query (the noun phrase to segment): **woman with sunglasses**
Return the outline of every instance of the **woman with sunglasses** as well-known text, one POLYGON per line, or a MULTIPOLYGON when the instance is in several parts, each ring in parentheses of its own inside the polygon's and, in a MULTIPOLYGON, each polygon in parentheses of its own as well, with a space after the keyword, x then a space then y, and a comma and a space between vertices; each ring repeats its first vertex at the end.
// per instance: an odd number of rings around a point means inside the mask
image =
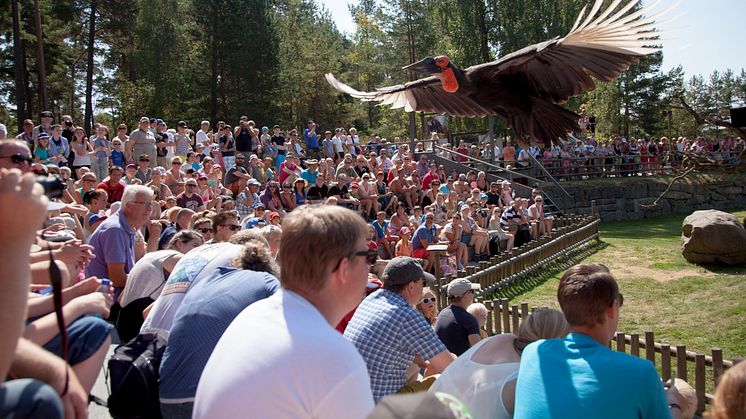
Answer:
POLYGON ((93 149, 89 141, 83 128, 78 126, 74 131, 74 135, 70 143, 70 147, 74 155, 72 164, 73 170, 73 174, 77 175, 77 168, 84 167, 90 168, 92 163, 91 156, 93 149))
POLYGON ((305 193, 306 182, 303 178, 297 178, 293 184, 293 193, 295 197, 295 201, 298 206, 304 205, 308 200, 306 192, 305 193))
POLYGON ((421 313, 431 327, 434 327, 437 317, 438 313, 437 304, 437 300, 433 292, 428 286, 423 289, 422 297, 420 301, 416 306, 417 310, 421 313))

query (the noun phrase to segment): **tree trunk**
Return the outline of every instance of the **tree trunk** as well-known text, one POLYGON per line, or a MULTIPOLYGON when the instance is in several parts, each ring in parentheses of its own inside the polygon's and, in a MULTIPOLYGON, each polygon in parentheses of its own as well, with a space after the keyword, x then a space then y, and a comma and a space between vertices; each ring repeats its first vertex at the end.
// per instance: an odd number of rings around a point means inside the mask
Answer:
POLYGON ((93 86, 94 58, 96 15, 96 0, 92 0, 90 7, 88 47, 86 83, 85 113, 84 118, 84 128, 87 133, 91 133, 91 125, 93 118, 93 113, 92 92, 93 86))
POLYGON ((218 86, 217 84, 218 72, 218 50, 215 32, 217 29, 217 19, 212 19, 215 23, 210 37, 211 59, 211 70, 210 93, 210 119, 213 126, 217 126, 217 98, 218 94, 217 90, 218 86))
POLYGON ((21 30, 20 25, 20 20, 18 4, 18 0, 11 0, 12 9, 14 57, 15 63, 14 67, 15 79, 15 90, 17 119, 18 133, 22 132, 23 128, 23 122, 26 116, 25 110, 26 92, 24 84, 25 64, 25 58, 20 34, 21 30))
POLYGON ((36 36, 37 40, 37 64, 39 87, 40 106, 42 110, 48 110, 48 103, 46 79, 46 72, 44 54, 44 43, 41 18, 40 5, 40 0, 34 0, 36 36))

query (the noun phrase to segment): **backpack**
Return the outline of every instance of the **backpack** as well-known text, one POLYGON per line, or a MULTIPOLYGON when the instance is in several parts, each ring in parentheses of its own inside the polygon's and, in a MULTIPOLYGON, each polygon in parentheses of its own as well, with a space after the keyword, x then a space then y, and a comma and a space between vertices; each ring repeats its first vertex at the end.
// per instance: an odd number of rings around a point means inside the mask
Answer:
POLYGON ((166 339, 154 333, 152 334, 140 334, 130 341, 117 347, 108 363, 108 371, 110 390, 108 401, 109 411, 113 418, 161 418, 158 383, 160 363, 167 344, 166 339))

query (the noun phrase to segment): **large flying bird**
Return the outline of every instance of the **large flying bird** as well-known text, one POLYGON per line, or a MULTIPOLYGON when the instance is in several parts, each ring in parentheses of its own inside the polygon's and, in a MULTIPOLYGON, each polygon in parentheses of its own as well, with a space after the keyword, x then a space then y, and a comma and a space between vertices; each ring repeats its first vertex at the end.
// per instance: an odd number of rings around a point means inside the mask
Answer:
POLYGON ((645 16, 659 1, 637 11, 629 13, 639 0, 630 1, 614 13, 622 0, 616 0, 605 10, 598 15, 603 0, 597 0, 585 18, 586 7, 582 10, 570 32, 565 36, 529 46, 495 61, 461 69, 455 66, 447 56, 429 57, 402 68, 409 70, 432 74, 432 76, 400 85, 379 88, 373 92, 358 91, 340 82, 331 74, 326 74, 327 81, 336 89, 364 101, 377 101, 395 108, 404 108, 406 112, 419 111, 465 117, 480 117, 499 114, 505 117, 517 137, 532 137, 549 144, 578 129, 578 115, 558 105, 583 92, 596 89, 592 77, 607 82, 612 80, 643 56, 657 51, 655 38, 661 34, 655 27, 654 19, 668 12, 645 16))

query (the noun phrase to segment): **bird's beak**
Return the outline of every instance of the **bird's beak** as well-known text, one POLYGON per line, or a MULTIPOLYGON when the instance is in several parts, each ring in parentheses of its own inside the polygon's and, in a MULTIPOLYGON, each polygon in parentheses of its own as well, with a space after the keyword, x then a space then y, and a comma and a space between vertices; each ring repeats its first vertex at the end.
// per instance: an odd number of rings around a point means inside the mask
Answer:
POLYGON ((436 66, 434 58, 430 57, 427 57, 419 61, 403 67, 403 69, 413 71, 432 74, 439 73, 443 70, 436 66))

